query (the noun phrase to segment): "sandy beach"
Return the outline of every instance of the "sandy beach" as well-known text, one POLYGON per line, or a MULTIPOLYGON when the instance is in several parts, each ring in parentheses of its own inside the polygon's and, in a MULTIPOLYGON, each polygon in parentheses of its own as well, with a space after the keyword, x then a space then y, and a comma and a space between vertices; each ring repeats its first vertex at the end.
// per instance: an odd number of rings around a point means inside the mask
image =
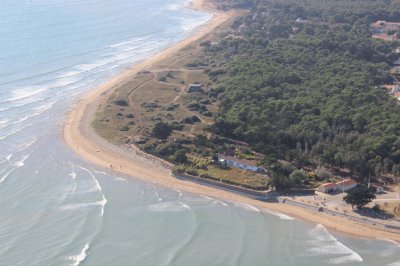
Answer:
POLYGON ((357 222, 347 220, 347 219, 292 206, 285 204, 261 202, 238 194, 187 181, 177 179, 171 175, 168 164, 160 163, 157 159, 136 150, 130 151, 107 142, 96 134, 91 125, 97 106, 106 100, 110 92, 144 69, 150 69, 157 63, 161 62, 165 59, 171 57, 186 46, 200 39, 219 26, 224 24, 235 16, 236 12, 222 12, 215 10, 204 0, 193 0, 191 7, 211 13, 212 17, 206 24, 195 30, 194 34, 188 38, 139 63, 107 82, 83 95, 77 103, 71 107, 70 113, 67 115, 64 130, 64 139, 71 148, 85 159, 95 164, 108 169, 131 176, 136 179, 143 180, 174 189, 221 199, 222 200, 240 202, 254 206, 262 210, 266 209, 286 214, 295 218, 326 226, 328 229, 360 237, 376 239, 389 239, 400 242, 400 234, 392 232, 369 227, 357 222))

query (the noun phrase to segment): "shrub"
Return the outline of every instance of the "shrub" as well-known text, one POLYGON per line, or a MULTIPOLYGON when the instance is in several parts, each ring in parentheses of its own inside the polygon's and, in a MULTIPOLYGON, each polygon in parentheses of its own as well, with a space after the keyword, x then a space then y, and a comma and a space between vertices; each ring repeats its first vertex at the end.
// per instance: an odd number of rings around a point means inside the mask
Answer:
POLYGON ((180 164, 184 164, 188 162, 188 159, 186 154, 186 150, 182 149, 178 150, 174 153, 174 160, 175 162, 180 164))
POLYGON ((193 169, 188 169, 190 170, 186 170, 186 173, 189 175, 194 176, 198 176, 199 175, 197 171, 193 169))
POLYGON ((164 140, 168 138, 170 135, 173 129, 172 130, 172 126, 167 123, 165 123, 161 121, 160 121, 156 123, 152 130, 152 135, 157 138, 160 139, 164 140))
POLYGON ((114 101, 114 103, 115 104, 119 106, 129 106, 128 102, 125 100, 118 100, 114 101))
POLYGON ((116 130, 123 131, 128 131, 129 130, 129 126, 125 125, 126 126, 119 126, 115 127, 118 129, 116 130))

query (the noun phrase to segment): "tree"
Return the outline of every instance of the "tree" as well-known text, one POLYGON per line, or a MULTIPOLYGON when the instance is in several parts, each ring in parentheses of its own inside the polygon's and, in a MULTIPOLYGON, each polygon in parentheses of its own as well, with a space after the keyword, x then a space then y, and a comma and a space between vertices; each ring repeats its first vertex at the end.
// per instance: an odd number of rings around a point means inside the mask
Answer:
POLYGON ((187 163, 188 159, 186 153, 187 152, 183 149, 179 149, 181 150, 177 150, 174 155, 174 160, 176 163, 183 164, 187 163))
POLYGON ((160 139, 164 140, 168 138, 170 135, 172 131, 172 126, 167 123, 161 122, 157 122, 154 127, 152 131, 152 135, 157 138, 160 139))
POLYGON ((309 178, 308 173, 303 170, 294 170, 289 176, 289 180, 292 186, 300 185, 300 184, 308 182, 309 178))
POLYGON ((359 187, 349 191, 348 193, 343 199, 346 203, 351 205, 353 209, 356 205, 357 209, 361 209, 366 205, 376 198, 373 189, 369 188, 362 186, 364 187, 359 187))

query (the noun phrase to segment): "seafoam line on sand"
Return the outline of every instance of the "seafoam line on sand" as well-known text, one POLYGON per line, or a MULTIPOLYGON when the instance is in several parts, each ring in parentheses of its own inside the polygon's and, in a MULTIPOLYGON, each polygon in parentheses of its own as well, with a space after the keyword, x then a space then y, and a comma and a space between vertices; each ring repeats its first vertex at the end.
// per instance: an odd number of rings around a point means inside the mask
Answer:
POLYGON ((250 211, 260 213, 260 209, 259 209, 256 207, 252 205, 246 203, 240 202, 234 202, 233 204, 237 207, 239 207, 248 211, 250 211))
POLYGON ((288 215, 282 213, 267 209, 262 209, 264 210, 262 211, 267 213, 278 217, 282 220, 294 220, 296 219, 288 215))

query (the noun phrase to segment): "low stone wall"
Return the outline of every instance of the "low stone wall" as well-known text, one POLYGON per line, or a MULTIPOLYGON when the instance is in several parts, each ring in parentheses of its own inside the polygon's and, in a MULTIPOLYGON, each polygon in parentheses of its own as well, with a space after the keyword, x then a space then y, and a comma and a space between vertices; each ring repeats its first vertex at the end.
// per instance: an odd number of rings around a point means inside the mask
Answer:
POLYGON ((182 174, 174 174, 173 176, 179 179, 182 179, 187 180, 206 185, 209 185, 214 187, 219 188, 246 195, 247 196, 254 198, 266 198, 274 196, 272 192, 270 190, 262 191, 258 191, 240 187, 216 181, 209 179, 182 174))
POLYGON ((391 229, 400 230, 400 226, 386 225, 385 224, 385 228, 391 229))

